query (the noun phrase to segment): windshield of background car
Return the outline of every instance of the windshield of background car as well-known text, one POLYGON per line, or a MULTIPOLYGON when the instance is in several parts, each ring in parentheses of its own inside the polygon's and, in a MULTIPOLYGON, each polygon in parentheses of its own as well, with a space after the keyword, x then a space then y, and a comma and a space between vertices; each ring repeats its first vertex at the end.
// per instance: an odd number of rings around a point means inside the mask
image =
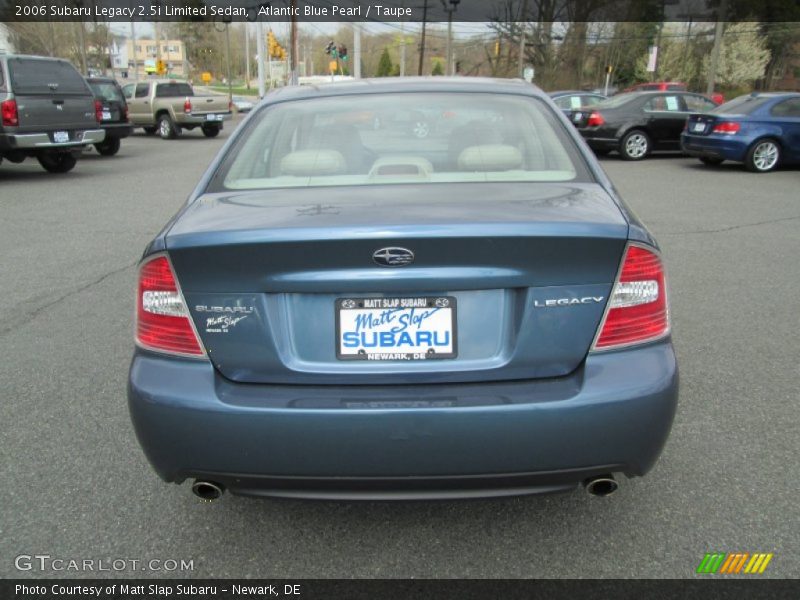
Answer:
POLYGON ((118 101, 120 102, 124 100, 120 89, 114 84, 110 82, 90 82, 90 86, 95 96, 95 97, 108 101, 118 101))
POLYGON ((183 83, 160 83, 156 85, 155 97, 167 97, 190 96, 194 96, 192 88, 189 84, 183 83))
POLYGON ((712 112, 716 113, 737 114, 749 114, 773 98, 769 97, 745 95, 746 96, 740 96, 715 108, 712 112))
POLYGON ((88 95, 89 92, 85 81, 72 64, 62 60, 49 60, 18 58, 10 58, 8 62, 13 91, 18 94, 75 94, 88 95))
POLYGON ((590 177, 575 145, 554 113, 544 102, 532 97, 483 93, 404 93, 400 94, 370 94, 306 99, 276 104, 259 111, 213 178, 209 191, 298 187, 457 182, 533 182, 590 181, 590 177))
POLYGON ((606 99, 595 105, 595 108, 601 109, 606 108, 617 108, 642 97, 639 93, 634 92, 630 93, 622 93, 606 99))

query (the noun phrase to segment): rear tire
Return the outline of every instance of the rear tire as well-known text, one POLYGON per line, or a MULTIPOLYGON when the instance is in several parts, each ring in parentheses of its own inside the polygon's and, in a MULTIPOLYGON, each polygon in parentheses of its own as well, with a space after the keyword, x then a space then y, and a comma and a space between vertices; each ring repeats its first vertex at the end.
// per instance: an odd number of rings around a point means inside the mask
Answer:
POLYGON ((721 165, 724 161, 724 159, 709 157, 700 157, 700 161, 704 164, 708 166, 716 166, 721 165))
POLYGON ((144 127, 143 129, 146 135, 155 135, 157 131, 157 127, 144 127))
POLYGON ((158 120, 158 130, 161 138, 167 140, 175 139, 179 135, 180 131, 178 127, 168 114, 162 114, 158 120))
POLYGON ((627 133, 622 139, 620 143, 619 153, 623 159, 632 161, 644 159, 649 153, 651 149, 651 142, 647 133, 641 130, 636 129, 627 133))
POLYGON ((106 156, 112 156, 116 154, 120 149, 121 143, 119 138, 110 138, 94 145, 99 154, 106 156))
POLYGON ((781 157, 781 151, 780 146, 776 140, 767 138, 759 140, 754 143, 748 151, 745 160, 745 166, 749 171, 759 173, 764 173, 772 171, 779 165, 781 157))
POLYGON ((221 127, 214 125, 203 125, 202 128, 203 135, 208 138, 215 138, 220 132, 221 127))
POLYGON ((70 153, 66 152, 45 152, 37 155, 37 159, 42 167, 47 171, 51 173, 65 173, 73 169, 78 160, 70 153))

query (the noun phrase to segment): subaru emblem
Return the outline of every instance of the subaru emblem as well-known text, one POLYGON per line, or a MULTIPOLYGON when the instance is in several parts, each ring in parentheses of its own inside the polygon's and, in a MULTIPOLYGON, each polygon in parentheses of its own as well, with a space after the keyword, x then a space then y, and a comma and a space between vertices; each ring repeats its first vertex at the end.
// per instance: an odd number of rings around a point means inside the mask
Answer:
POLYGON ((375 251, 372 256, 374 262, 382 266, 394 267, 405 266, 412 263, 415 257, 413 252, 408 249, 400 247, 386 247, 375 251))

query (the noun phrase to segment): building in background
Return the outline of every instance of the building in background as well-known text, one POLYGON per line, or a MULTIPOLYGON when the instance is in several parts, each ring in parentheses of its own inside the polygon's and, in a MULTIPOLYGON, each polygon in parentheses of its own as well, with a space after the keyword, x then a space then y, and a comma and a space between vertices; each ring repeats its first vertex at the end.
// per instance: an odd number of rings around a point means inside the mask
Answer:
POLYGON ((155 73, 158 58, 164 62, 167 70, 167 75, 186 79, 188 72, 184 42, 177 40, 161 40, 160 58, 156 41, 152 39, 137 38, 135 44, 131 39, 127 39, 126 48, 126 57, 129 77, 133 77, 134 60, 136 65, 138 77, 141 78, 155 73))

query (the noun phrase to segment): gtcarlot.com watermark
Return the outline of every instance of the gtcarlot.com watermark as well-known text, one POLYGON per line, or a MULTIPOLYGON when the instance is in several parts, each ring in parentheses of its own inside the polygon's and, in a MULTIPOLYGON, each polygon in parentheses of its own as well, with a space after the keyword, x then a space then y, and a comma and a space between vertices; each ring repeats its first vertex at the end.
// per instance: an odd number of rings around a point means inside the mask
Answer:
POLYGON ((56 557, 45 554, 20 554, 14 558, 14 566, 19 571, 50 572, 163 572, 182 572, 194 570, 194 560, 164 558, 147 559, 125 558, 78 558, 56 557))

